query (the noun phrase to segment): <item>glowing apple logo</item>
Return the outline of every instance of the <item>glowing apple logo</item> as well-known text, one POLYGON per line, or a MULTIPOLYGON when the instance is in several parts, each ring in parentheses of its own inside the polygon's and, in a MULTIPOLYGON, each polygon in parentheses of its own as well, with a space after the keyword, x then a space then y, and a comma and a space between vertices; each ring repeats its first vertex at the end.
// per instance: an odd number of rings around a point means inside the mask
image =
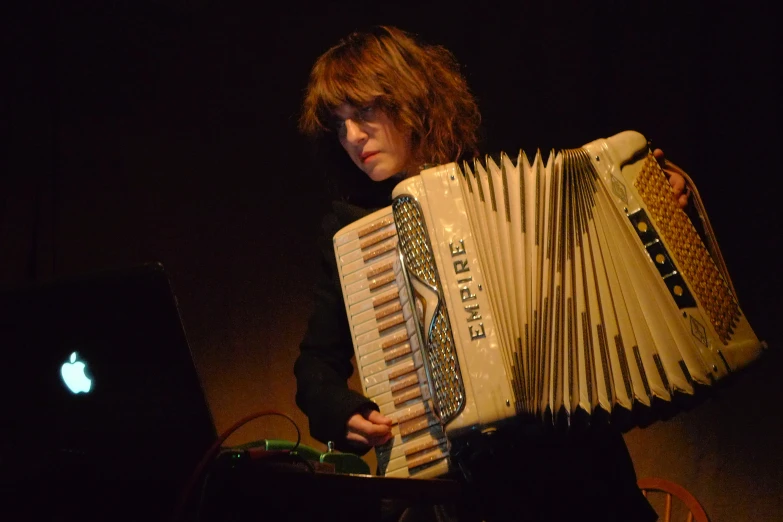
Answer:
POLYGON ((92 383, 91 379, 85 374, 86 365, 83 361, 77 360, 77 355, 74 351, 70 356, 69 362, 64 363, 61 368, 61 375, 64 382, 71 392, 75 394, 82 393, 87 393, 91 390, 92 383))

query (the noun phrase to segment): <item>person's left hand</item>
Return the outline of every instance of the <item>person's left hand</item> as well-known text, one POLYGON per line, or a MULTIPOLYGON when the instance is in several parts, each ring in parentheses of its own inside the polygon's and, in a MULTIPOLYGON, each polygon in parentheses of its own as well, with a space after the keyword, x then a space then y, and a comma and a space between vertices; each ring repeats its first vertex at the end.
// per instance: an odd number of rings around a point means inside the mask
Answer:
POLYGON ((347 422, 346 437, 348 441, 356 442, 368 446, 373 447, 384 444, 390 440, 393 436, 391 429, 393 422, 391 418, 385 416, 373 409, 364 409, 352 415, 347 422))
POLYGON ((686 188, 685 178, 680 174, 678 172, 666 169, 666 162, 663 151, 660 149, 655 149, 653 152, 654 157, 657 159, 659 164, 669 178, 669 182, 672 187, 674 197, 681 209, 684 208, 688 205, 689 192, 686 188))

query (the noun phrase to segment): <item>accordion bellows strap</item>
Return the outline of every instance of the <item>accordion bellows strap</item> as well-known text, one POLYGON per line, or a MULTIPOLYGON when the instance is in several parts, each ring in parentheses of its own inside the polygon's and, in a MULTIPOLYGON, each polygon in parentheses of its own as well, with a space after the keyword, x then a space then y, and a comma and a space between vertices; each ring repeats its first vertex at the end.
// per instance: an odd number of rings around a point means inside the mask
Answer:
POLYGON ((394 440, 376 452, 384 475, 428 477, 448 471, 450 443, 468 433, 493 429, 506 422, 537 418, 548 425, 569 427, 622 418, 639 423, 712 385, 756 359, 764 349, 742 312, 701 201, 690 178, 691 203, 701 218, 702 235, 674 200, 668 180, 641 134, 630 130, 577 148, 550 152, 546 163, 539 152, 531 161, 522 151, 515 157, 504 154, 472 163, 440 165, 402 182, 393 190, 393 204, 337 232, 334 242, 363 390, 394 422, 394 440))

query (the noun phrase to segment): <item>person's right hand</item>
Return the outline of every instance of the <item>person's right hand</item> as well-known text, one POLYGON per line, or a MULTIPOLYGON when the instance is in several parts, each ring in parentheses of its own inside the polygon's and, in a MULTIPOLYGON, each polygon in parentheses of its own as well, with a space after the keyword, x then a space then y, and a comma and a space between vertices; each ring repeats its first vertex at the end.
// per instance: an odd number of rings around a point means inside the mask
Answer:
POLYGON ((372 447, 384 444, 392 438, 391 427, 393 420, 374 410, 368 410, 366 411, 357 413, 351 416, 347 423, 347 432, 346 436, 347 440, 361 443, 372 447))
POLYGON ((668 177, 676 201, 680 208, 685 208, 688 204, 690 192, 689 186, 687 188, 685 177, 675 170, 667 169, 667 163, 663 151, 660 149, 655 149, 653 154, 668 177))

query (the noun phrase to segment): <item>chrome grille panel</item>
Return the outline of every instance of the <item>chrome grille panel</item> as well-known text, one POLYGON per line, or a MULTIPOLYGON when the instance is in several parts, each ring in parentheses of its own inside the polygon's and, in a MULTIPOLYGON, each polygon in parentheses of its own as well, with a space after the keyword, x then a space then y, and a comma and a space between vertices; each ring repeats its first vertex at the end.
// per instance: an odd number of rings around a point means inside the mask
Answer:
POLYGON ((408 195, 395 198, 392 204, 393 213, 398 234, 398 245, 407 273, 425 283, 438 293, 437 309, 430 325, 422 325, 422 346, 425 353, 424 359, 429 380, 435 409, 444 425, 461 412, 465 405, 465 391, 451 328, 444 306, 445 300, 440 283, 429 237, 425 228, 421 208, 417 201, 408 195))

